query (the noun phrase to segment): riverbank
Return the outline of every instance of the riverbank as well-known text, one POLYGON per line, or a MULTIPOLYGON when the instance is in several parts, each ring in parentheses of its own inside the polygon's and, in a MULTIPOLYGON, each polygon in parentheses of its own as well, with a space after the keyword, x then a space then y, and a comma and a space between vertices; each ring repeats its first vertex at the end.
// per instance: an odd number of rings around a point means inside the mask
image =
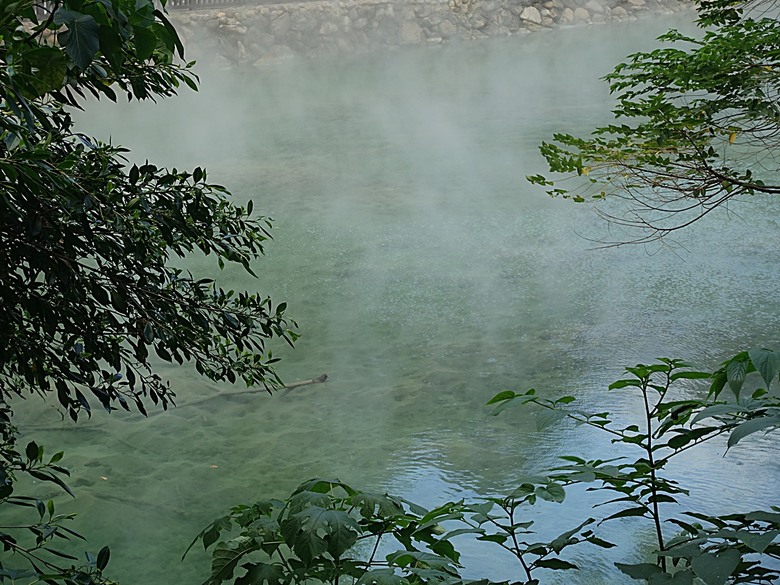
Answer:
POLYGON ((385 0, 312 1, 257 5, 232 5, 204 8, 174 8, 171 17, 183 39, 190 57, 222 66, 257 64, 292 55, 317 56, 392 49, 401 46, 444 43, 530 33, 545 28, 634 20, 644 15, 690 10, 690 3, 678 0, 470 0, 411 0, 404 2, 389 2, 385 0))

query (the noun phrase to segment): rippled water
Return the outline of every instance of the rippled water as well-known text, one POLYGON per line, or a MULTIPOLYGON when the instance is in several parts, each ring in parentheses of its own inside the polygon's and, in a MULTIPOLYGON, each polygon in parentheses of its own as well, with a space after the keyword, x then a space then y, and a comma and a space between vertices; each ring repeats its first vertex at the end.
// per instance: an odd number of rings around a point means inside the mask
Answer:
MULTIPOLYGON (((212 176, 276 221, 258 283, 231 272, 222 276, 227 285, 256 288, 286 301, 303 334, 294 352, 280 346, 281 374, 287 382, 328 372, 329 382, 275 395, 223 397, 188 407, 187 403, 227 390, 200 380, 189 368, 161 367, 179 393, 179 409, 149 417, 99 413, 76 426, 60 422, 52 406, 20 405, 21 428, 29 438, 65 448, 78 499, 56 498, 65 509, 80 512, 79 526, 93 542, 111 545, 113 575, 125 583, 199 582, 208 572, 205 555, 178 559, 195 533, 232 504, 283 494, 311 476, 329 476, 433 505, 455 498, 501 493, 520 475, 540 471, 564 453, 612 455, 607 441, 566 424, 542 429, 532 414, 515 411, 491 418, 481 406, 498 390, 536 387, 554 394, 573 393, 596 410, 608 408, 627 421, 638 412, 631 397, 605 391, 624 366, 659 356, 682 357, 709 368, 739 350, 754 345, 779 347, 776 261, 780 232, 771 202, 758 197, 732 207, 740 215, 716 214, 679 236, 675 247, 595 250, 584 238, 603 228, 588 207, 550 200, 522 178, 543 168, 535 146, 557 130, 584 131, 608 119, 609 95, 597 78, 628 52, 647 46, 653 35, 686 22, 680 17, 640 24, 554 31, 504 40, 312 62, 288 61, 257 70, 204 75, 202 92, 157 105, 94 106, 78 121, 86 131, 132 148, 135 156, 181 166, 207 165, 212 176)), ((698 453, 673 471, 683 477, 704 507, 738 504, 740 508, 762 502, 778 478, 777 448, 765 440, 724 459, 722 445, 698 453), (739 485, 746 472, 757 481, 739 485)), ((639 554, 650 538, 630 524, 613 526, 613 536, 634 545, 594 563, 586 573, 558 581, 568 583, 620 582, 610 562, 639 554)), ((513 566, 492 551, 463 542, 469 575, 513 579, 513 566)), ((589 498, 573 493, 574 506, 543 506, 528 513, 553 532, 573 526, 589 498)))

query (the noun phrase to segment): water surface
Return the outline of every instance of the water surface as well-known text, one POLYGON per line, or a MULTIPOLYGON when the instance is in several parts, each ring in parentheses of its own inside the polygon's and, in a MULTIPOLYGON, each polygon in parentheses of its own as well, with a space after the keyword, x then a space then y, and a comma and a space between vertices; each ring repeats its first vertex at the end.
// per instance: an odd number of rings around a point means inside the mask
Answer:
MULTIPOLYGON (((328 373, 329 382, 280 394, 225 397, 187 407, 195 399, 230 390, 199 379, 190 368, 160 367, 178 393, 180 408, 148 418, 117 412, 74 425, 61 423, 53 407, 27 404, 19 411, 26 436, 66 450, 78 499, 56 498, 65 510, 80 512, 79 527, 96 543, 111 545, 113 575, 123 583, 197 583, 208 573, 205 555, 178 560, 194 534, 233 504, 287 493, 300 482, 315 476, 336 477, 364 488, 383 489, 432 506, 454 498, 501 493, 521 475, 542 470, 564 453, 611 455, 609 444, 599 436, 562 424, 545 429, 535 415, 514 410, 494 419, 482 406, 498 390, 536 387, 551 394, 573 394, 596 411, 612 408, 625 421, 637 415, 637 401, 605 389, 625 366, 660 356, 681 357, 708 368, 748 346, 777 346, 776 256, 780 235, 770 201, 757 197, 733 207, 739 215, 713 214, 666 247, 595 250, 585 238, 604 229, 589 207, 549 199, 522 178, 544 168, 535 146, 558 130, 581 132, 609 120, 610 97, 599 79, 626 53, 653 45, 650 39, 670 26, 687 26, 684 16, 635 24, 562 30, 493 41, 308 62, 291 60, 248 71, 203 73, 202 91, 156 105, 93 105, 77 120, 83 130, 131 148, 135 157, 187 168, 206 164, 211 176, 275 221, 268 257, 257 266, 257 282, 231 270, 221 277, 226 286, 247 287, 286 301, 303 334, 295 350, 277 347, 282 378, 291 381, 328 373)), ((678 469, 705 508, 761 503, 778 476, 777 449, 765 440, 724 458, 722 444, 694 455, 678 469), (732 491, 747 472, 757 481, 732 491)), ((490 551, 465 544, 469 576, 514 579, 513 565, 490 551)), ((528 513, 554 532, 571 527, 586 511, 547 505, 528 513)), ((611 536, 632 543, 614 558, 635 559, 650 538, 631 523, 613 526, 611 536)), ((580 576, 566 575, 564 583, 621 582, 607 556, 580 576)), ((575 506, 593 500, 574 493, 575 506)), ((211 271, 201 260, 190 264, 211 271)))

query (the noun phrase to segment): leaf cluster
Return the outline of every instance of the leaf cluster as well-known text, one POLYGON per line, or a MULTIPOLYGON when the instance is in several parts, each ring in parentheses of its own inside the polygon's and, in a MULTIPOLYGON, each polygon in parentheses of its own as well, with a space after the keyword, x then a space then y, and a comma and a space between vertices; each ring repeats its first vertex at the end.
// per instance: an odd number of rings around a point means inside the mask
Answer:
POLYGON ((573 396, 551 399, 539 396, 534 389, 521 393, 505 390, 490 401, 496 415, 511 403, 535 406, 608 434, 615 445, 640 454, 634 458, 622 456, 611 460, 588 460, 572 454, 562 457, 565 463, 551 471, 549 479, 563 486, 587 483, 589 491, 609 492, 609 497, 597 505, 619 508, 604 516, 598 524, 623 518, 644 518, 653 526, 657 542, 656 563, 617 564, 621 571, 636 579, 643 579, 652 584, 668 583, 691 584, 696 577, 708 585, 731 583, 769 583, 780 577, 775 564, 780 550, 774 540, 780 533, 776 531, 777 510, 719 516, 707 516, 695 511, 685 512, 682 517, 670 515, 665 510, 680 508, 689 492, 677 481, 661 475, 669 461, 706 442, 727 434, 726 449, 731 448, 750 435, 780 428, 780 399, 769 390, 780 374, 780 354, 764 348, 738 353, 713 372, 698 371, 682 361, 663 358, 652 364, 641 364, 625 369, 629 376, 611 383, 608 389, 637 392, 642 400, 643 419, 637 424, 624 425, 614 421, 608 412, 590 413, 577 408, 573 396), (704 398, 692 398, 686 384, 707 379, 709 386, 704 398), (741 393, 751 373, 757 387, 748 397, 741 393), (683 531, 673 537, 667 534, 666 525, 675 526, 683 531), (727 387, 732 396, 723 395, 727 387))
MULTIPOLYGON (((34 496, 16 494, 15 484, 20 475, 25 475, 38 482, 52 483, 73 497, 72 492, 65 482, 70 472, 60 464, 64 453, 57 452, 47 458, 44 447, 32 441, 27 443, 23 451, 17 447, 17 431, 11 423, 11 411, 5 403, 0 402, 0 506, 11 506, 29 510, 35 519, 26 523, 20 522, 9 524, 6 520, 0 528, 0 546, 8 558, 0 562, 0 582, 41 582, 57 585, 109 585, 113 583, 102 574, 110 559, 110 549, 105 545, 96 555, 86 552, 82 561, 71 553, 71 541, 86 539, 66 525, 75 515, 57 513, 53 500, 43 500, 34 496)), ((9 519, 8 508, 3 508, 6 512, 4 518, 9 519)))
POLYGON ((272 387, 279 382, 271 367, 276 360, 266 348, 266 341, 277 336, 291 344, 296 335, 284 315, 285 303, 275 305, 262 294, 221 289, 212 279, 200 278, 174 265, 175 261, 195 252, 216 257, 219 268, 233 262, 255 277, 251 263, 263 253, 270 223, 266 218, 252 216, 252 204, 238 206, 224 187, 208 182, 206 170, 180 171, 147 163, 129 165, 123 149, 77 134, 63 105, 76 105, 85 92, 116 99, 113 86, 138 99, 172 95, 181 81, 194 88, 190 65, 178 66, 173 58, 184 55, 181 42, 161 9, 151 0, 69 0, 36 5, 24 1, 0 6, 0 111, 0 271, 0 334, 6 342, 0 348, 0 394, 4 399, 30 391, 44 395, 52 391, 74 421, 81 410, 90 411, 90 394, 107 410, 134 405, 143 413, 145 398, 166 408, 174 396, 169 387, 151 368, 150 358, 178 364, 192 362, 198 372, 212 379, 272 387))
POLYGON ((588 527, 595 522, 591 518, 547 543, 532 538, 534 522, 521 518, 523 508, 542 500, 559 503, 564 499, 563 487, 553 479, 528 476, 520 481, 518 487, 505 497, 483 499, 476 502, 449 502, 430 511, 398 497, 361 491, 338 481, 314 479, 301 485, 286 500, 269 500, 234 507, 229 514, 214 521, 197 536, 189 548, 199 541, 212 553, 212 574, 203 585, 218 585, 226 581, 241 585, 284 585, 297 583, 412 584, 432 583, 457 585, 463 583, 490 585, 490 581, 464 581, 460 575, 460 554, 455 547, 455 539, 466 535, 499 546, 518 560, 523 577, 514 584, 539 585, 534 572, 541 569, 554 570, 577 569, 576 565, 560 557, 563 550, 573 545, 587 542, 606 549, 615 545, 598 537, 588 527))
POLYGON ((617 100, 614 123, 597 129, 587 138, 561 133, 539 146, 551 172, 565 175, 573 179, 574 187, 561 187, 543 175, 528 176, 529 181, 546 187, 551 196, 562 196, 578 202, 609 197, 623 202, 622 206, 600 207, 600 213, 612 223, 640 230, 634 242, 648 242, 691 224, 738 195, 780 194, 778 150, 780 146, 780 20, 757 10, 745 10, 744 3, 704 2, 701 6, 702 36, 686 35, 673 30, 658 38, 668 46, 651 51, 633 54, 605 78, 617 100))
POLYGON ((79 535, 62 524, 70 518, 55 513, 54 504, 14 491, 19 473, 70 491, 64 481, 68 471, 59 465, 60 453, 46 459, 42 447, 30 441, 22 453, 16 446, 9 401, 16 396, 54 394, 65 413, 75 421, 82 412, 90 413, 95 399, 106 410, 137 408, 144 415, 149 401, 166 408, 175 397, 167 382, 153 371, 153 360, 194 365, 197 372, 213 380, 271 388, 280 383, 272 368, 276 360, 265 345, 275 337, 293 343, 295 324, 284 317, 286 306, 256 292, 225 290, 212 279, 200 277, 176 265, 182 258, 196 254, 214 258, 219 269, 231 264, 255 277, 253 262, 261 256, 269 236, 270 220, 253 215, 252 203, 238 205, 224 187, 210 182, 203 168, 186 171, 164 168, 152 163, 129 164, 125 149, 87 137, 75 130, 69 111, 90 96, 116 101, 118 93, 137 100, 172 96, 182 84, 196 90, 197 78, 183 59, 183 44, 165 14, 165 3, 152 0, 21 0, 0 2, 0 310, 0 506, 23 506, 38 512, 37 522, 0 528, 0 541, 13 562, 0 562, 0 582, 107 583, 102 574, 111 554, 106 547, 83 563, 59 545, 79 535))
POLYGON ((251 505, 238 505, 229 514, 214 521, 199 534, 190 546, 200 540, 206 549, 212 548, 212 573, 203 585, 218 585, 226 581, 241 585, 284 585, 298 583, 336 583, 343 579, 362 584, 462 583, 458 570, 459 555, 449 540, 455 534, 443 532, 441 523, 462 517, 462 507, 458 504, 449 504, 430 511, 393 496, 357 490, 337 480, 313 479, 302 484, 285 500, 263 500, 251 505), (237 529, 237 534, 230 534, 231 529, 237 529))

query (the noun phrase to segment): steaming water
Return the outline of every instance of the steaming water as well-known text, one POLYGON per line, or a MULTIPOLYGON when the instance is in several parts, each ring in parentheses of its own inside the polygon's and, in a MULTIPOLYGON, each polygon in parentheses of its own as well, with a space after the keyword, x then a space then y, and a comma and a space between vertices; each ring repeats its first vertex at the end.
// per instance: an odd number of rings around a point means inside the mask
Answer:
MULTIPOLYGON (((609 97, 599 78, 627 52, 647 47, 653 36, 686 17, 636 25, 566 30, 490 42, 309 62, 291 60, 254 71, 205 75, 202 92, 155 106, 92 106, 79 122, 86 131, 131 147, 135 156, 185 167, 207 164, 213 180, 229 185, 239 200, 254 199, 256 208, 275 219, 274 236, 256 282, 232 271, 223 275, 224 285, 255 288, 287 301, 304 334, 294 351, 279 347, 280 372, 287 382, 328 372, 329 382, 275 395, 227 397, 188 407, 187 402, 221 391, 185 368, 161 367, 179 395, 179 409, 147 418, 123 413, 100 414, 76 426, 59 422, 54 408, 25 404, 19 420, 28 437, 66 450, 78 499, 55 498, 64 510, 80 512, 79 527, 94 543, 111 545, 113 575, 125 583, 196 583, 208 573, 206 555, 178 559, 195 533, 232 504, 286 494, 308 477, 327 476, 434 505, 457 498, 500 493, 520 476, 552 466, 560 453, 613 456, 610 445, 597 435, 561 424, 546 428, 536 416, 515 410, 490 418, 482 406, 498 390, 536 387, 553 395, 572 393, 595 411, 609 408, 625 421, 639 412, 633 397, 605 391, 625 366, 660 356, 684 357, 706 368, 750 345, 777 347, 776 255, 780 232, 770 201, 755 197, 680 234, 674 248, 592 250, 586 239, 603 228, 588 207, 550 200, 522 178, 543 168, 535 146, 557 130, 584 131, 609 119, 609 97)), ((760 506, 778 479, 777 447, 761 440, 724 458, 721 444, 693 455, 676 470, 705 509, 760 506)), ((582 583, 621 582, 610 562, 637 559, 651 538, 634 523, 613 524, 608 535, 628 544, 602 561, 585 560, 589 570, 551 582, 582 583)), ((492 549, 463 542, 468 576, 516 579, 515 566, 492 549)), ((576 524, 590 498, 574 492, 567 506, 544 505, 528 513, 553 534, 576 524)))

